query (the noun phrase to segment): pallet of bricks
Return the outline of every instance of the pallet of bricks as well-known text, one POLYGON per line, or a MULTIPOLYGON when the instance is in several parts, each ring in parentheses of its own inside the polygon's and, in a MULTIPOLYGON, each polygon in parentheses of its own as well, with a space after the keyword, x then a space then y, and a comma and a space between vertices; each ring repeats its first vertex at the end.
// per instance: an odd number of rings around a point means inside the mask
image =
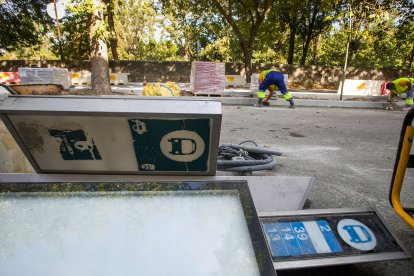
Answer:
POLYGON ((223 96, 225 87, 225 63, 209 62, 205 62, 197 61, 192 63, 191 69, 190 84, 190 89, 192 93, 196 96, 223 96))

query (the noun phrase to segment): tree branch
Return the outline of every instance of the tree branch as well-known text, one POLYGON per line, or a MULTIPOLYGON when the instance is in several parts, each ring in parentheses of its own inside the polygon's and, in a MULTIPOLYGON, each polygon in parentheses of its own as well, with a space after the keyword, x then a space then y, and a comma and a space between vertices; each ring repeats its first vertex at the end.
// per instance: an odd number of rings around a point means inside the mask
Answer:
POLYGON ((228 23, 233 29, 236 35, 240 41, 241 46, 243 49, 243 51, 246 47, 245 42, 245 40, 240 30, 237 25, 234 21, 230 14, 231 13, 227 13, 217 0, 213 0, 213 3, 219 11, 224 17, 228 23))
POLYGON ((245 4, 242 0, 238 0, 238 1, 245 9, 249 14, 249 15, 251 19, 252 25, 254 24, 254 16, 252 12, 245 4))

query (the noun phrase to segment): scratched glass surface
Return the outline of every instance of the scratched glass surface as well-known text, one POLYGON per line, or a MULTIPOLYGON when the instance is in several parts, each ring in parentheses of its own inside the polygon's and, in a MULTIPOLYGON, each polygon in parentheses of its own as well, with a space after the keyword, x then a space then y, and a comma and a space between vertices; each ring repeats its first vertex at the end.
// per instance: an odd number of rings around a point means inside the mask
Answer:
POLYGON ((167 275, 209 275, 260 275, 240 201, 237 193, 210 191, 193 192, 66 192, 40 193, 5 193, 0 195, 0 275, 156 275, 160 276, 167 275))

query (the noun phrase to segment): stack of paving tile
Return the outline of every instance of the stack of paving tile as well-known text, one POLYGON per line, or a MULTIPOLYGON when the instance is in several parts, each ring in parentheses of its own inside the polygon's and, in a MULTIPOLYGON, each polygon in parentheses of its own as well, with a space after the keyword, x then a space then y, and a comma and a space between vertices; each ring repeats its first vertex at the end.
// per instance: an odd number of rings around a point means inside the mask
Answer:
POLYGON ((192 63, 190 81, 190 90, 195 94, 223 94, 225 87, 225 63, 206 62, 197 61, 192 63))

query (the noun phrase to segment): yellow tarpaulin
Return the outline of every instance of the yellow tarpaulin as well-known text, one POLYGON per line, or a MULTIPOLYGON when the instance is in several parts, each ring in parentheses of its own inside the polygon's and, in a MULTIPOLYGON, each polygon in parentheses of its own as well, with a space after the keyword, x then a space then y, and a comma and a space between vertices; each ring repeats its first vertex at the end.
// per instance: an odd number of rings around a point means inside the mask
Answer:
POLYGON ((165 82, 167 83, 163 83, 147 84, 145 85, 142 95, 145 96, 166 96, 170 97, 175 96, 180 96, 180 89, 178 85, 174 82, 165 82))

